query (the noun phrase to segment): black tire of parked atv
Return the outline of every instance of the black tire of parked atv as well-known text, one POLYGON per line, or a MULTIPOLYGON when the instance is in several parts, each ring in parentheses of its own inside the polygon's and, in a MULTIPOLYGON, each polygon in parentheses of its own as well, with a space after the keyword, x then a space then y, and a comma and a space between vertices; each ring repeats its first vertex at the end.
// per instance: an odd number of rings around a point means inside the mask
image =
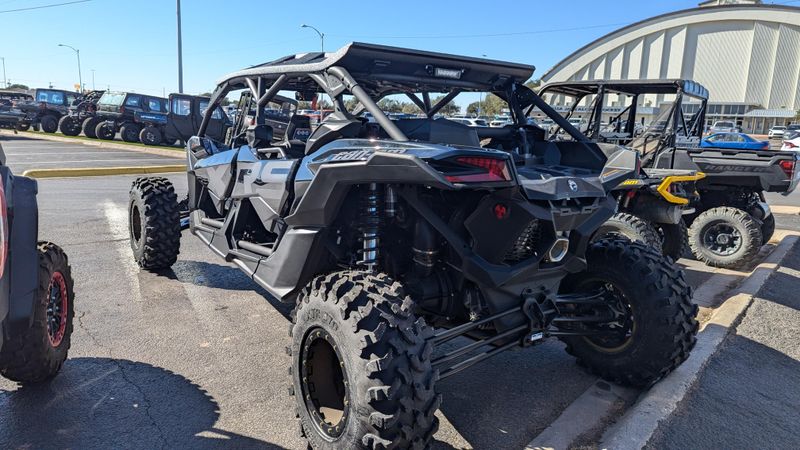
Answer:
POLYGON ((91 138, 97 138, 95 131, 97 126, 101 121, 101 119, 94 117, 87 117, 83 122, 81 128, 84 136, 91 138))
POLYGON ((708 210, 699 215, 692 223, 688 230, 688 238, 691 251, 697 259, 710 266, 731 269, 736 269, 747 265, 756 257, 763 243, 763 238, 759 221, 743 210, 731 207, 716 207, 708 210), (727 242, 721 242, 719 236, 723 234, 728 235, 727 242))
POLYGON ((4 344, 0 354, 0 374, 8 379, 25 384, 34 384, 48 380, 57 374, 66 358, 70 347, 74 313, 74 300, 73 281, 67 256, 60 247, 49 242, 39 242, 37 246, 39 257, 38 278, 33 323, 24 333, 14 334, 4 344), (52 312, 52 316, 48 319, 48 310, 52 312))
POLYGON ((77 119, 71 116, 63 116, 58 123, 58 128, 61 133, 67 136, 77 136, 80 134, 81 130, 80 124, 78 123, 77 119))
POLYGON ((177 198, 174 188, 168 179, 160 177, 142 177, 134 181, 130 191, 129 200, 129 229, 130 243, 135 260, 139 266, 146 270, 155 271, 166 269, 174 264, 180 251, 180 239, 181 235, 179 209, 177 198))
POLYGON ((116 134, 116 130, 115 130, 114 126, 106 122, 101 122, 96 125, 95 130, 95 134, 98 139, 107 140, 113 140, 116 134))
POLYGON ((32 126, 28 123, 25 123, 19 122, 15 125, 15 129, 18 131, 28 131, 31 127, 32 126))
POLYGON ((682 219, 676 224, 659 224, 658 226, 662 239, 662 253, 666 256, 670 256, 674 261, 692 254, 688 242, 688 229, 684 220, 682 219))
POLYGON ((45 115, 40 119, 40 123, 42 131, 48 133, 55 133, 58 129, 58 120, 55 116, 49 115, 45 115))
POLYGON ((439 425, 435 413, 442 400, 433 387, 439 372, 431 367, 433 329, 413 314, 413 302, 404 293, 402 286, 385 275, 351 271, 345 271, 317 277, 300 293, 290 329, 291 343, 287 350, 291 357, 290 371, 292 380, 290 391, 296 401, 296 412, 302 431, 313 449, 390 448, 425 449, 439 425), (342 412, 342 417, 331 416, 328 423, 319 411, 325 407, 342 412))
POLYGON ((123 141, 128 142, 139 142, 139 138, 140 128, 137 124, 133 123, 124 123, 120 128, 120 134, 123 141))
POLYGON ((775 219, 774 215, 770 214, 769 216, 765 218, 762 222, 761 228, 762 236, 762 242, 765 244, 769 242, 773 236, 776 228, 775 219))
POLYGON ((628 213, 616 213, 598 228, 592 238, 592 242, 596 242, 605 239, 617 239, 628 240, 634 242, 639 242, 652 247, 658 251, 662 251, 662 240, 653 224, 648 221, 628 213))
POLYGON ((584 366, 590 372, 610 381, 624 385, 642 387, 650 386, 665 376, 687 359, 696 342, 698 323, 696 319, 698 308, 692 301, 692 290, 685 280, 683 270, 650 247, 639 243, 620 240, 602 240, 591 245, 586 254, 588 266, 586 271, 568 276, 561 284, 571 291, 592 290, 609 285, 622 294, 633 320, 630 337, 620 345, 610 348, 587 337, 572 336, 560 338, 567 344, 566 351, 577 358, 579 365, 584 366))
POLYGON ((162 141, 162 136, 161 131, 157 128, 153 126, 147 126, 142 129, 139 135, 140 141, 144 144, 153 146, 160 145, 162 141))

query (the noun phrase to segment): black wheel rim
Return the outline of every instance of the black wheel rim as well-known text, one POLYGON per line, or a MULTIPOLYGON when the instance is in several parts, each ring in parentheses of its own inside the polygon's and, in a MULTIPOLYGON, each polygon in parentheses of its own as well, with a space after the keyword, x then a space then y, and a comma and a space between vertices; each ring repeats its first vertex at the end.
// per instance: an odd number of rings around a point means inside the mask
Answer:
POLYGON ((58 347, 61 343, 66 333, 66 329, 68 309, 68 297, 65 278, 60 272, 54 272, 51 278, 48 290, 48 300, 46 313, 49 341, 52 347, 58 347))
POLYGON ((306 409, 318 432, 328 440, 334 440, 343 434, 348 418, 349 392, 347 388, 346 370, 339 350, 330 334, 322 328, 316 327, 307 332, 302 348, 299 371, 303 398, 306 409))
POLYGON ((710 224, 705 227, 701 236, 704 247, 714 254, 721 256, 729 256, 736 253, 742 247, 742 236, 739 230, 730 224, 722 221, 718 221, 710 224))
POLYGON ((129 215, 130 219, 130 223, 129 225, 131 234, 132 242, 135 248, 138 248, 142 235, 142 222, 140 210, 136 204, 131 204, 129 215))
POLYGON ((588 323, 582 325, 583 331, 597 332, 597 335, 582 337, 586 342, 598 351, 610 354, 622 352, 633 342, 637 331, 637 327, 634 317, 634 310, 626 294, 616 285, 608 280, 594 279, 587 279, 577 287, 577 291, 592 292, 599 292, 607 300, 603 304, 580 307, 580 315, 600 316, 606 316, 610 319, 606 322, 588 323))

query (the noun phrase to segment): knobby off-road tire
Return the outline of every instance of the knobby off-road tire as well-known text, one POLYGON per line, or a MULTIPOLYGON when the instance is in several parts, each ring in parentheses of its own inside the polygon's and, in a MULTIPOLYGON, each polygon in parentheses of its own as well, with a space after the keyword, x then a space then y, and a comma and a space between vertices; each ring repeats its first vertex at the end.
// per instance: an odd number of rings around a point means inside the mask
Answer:
POLYGON ((77 119, 71 116, 64 116, 59 120, 58 127, 59 131, 63 134, 67 136, 78 136, 81 131, 81 127, 77 119))
POLYGON ((759 250, 763 243, 763 239, 760 222, 744 211, 733 207, 717 207, 706 211, 699 215, 692 223, 688 231, 688 238, 690 247, 695 257, 709 266, 733 269, 739 268, 748 264, 757 256, 759 250))
POLYGON ((58 129, 58 119, 51 115, 45 115, 40 119, 40 123, 42 131, 49 133, 55 133, 58 129))
POLYGON ((120 134, 123 141, 128 142, 138 142, 139 140, 140 127, 134 123, 124 123, 120 128, 120 134))
POLYGON ((598 229, 593 236, 592 241, 596 242, 606 238, 628 240, 634 242, 639 242, 652 247, 660 252, 662 249, 662 241, 658 232, 651 222, 627 213, 616 213, 602 225, 598 229))
POLYGON ((139 138, 142 143, 146 145, 150 145, 154 146, 162 144, 162 136, 161 131, 157 128, 153 126, 147 126, 143 128, 139 134, 139 138))
POLYGON ((286 349, 291 356, 290 370, 292 381, 290 392, 294 396, 302 432, 314 449, 389 448, 425 448, 438 427, 438 420, 434 415, 442 399, 435 393, 434 384, 438 374, 431 365, 433 330, 420 318, 414 316, 411 299, 404 294, 402 286, 385 275, 350 271, 316 277, 300 294, 290 330, 291 346, 286 349))
POLYGON ((116 134, 116 129, 115 131, 114 125, 109 125, 111 124, 105 122, 101 122, 96 125, 95 130, 95 134, 97 138, 104 140, 113 140, 116 134))
POLYGON ((563 337, 567 352, 577 358, 578 362, 592 373, 619 384, 642 387, 651 385, 666 375, 687 359, 696 342, 698 307, 692 303, 692 292, 685 280, 683 271, 662 255, 646 245, 618 240, 604 240, 592 244, 586 254, 588 266, 586 272, 570 275, 562 284, 573 292, 603 289, 624 306, 624 316, 632 320, 622 328, 626 333, 617 338, 579 337, 563 337))
POLYGON ((19 122, 15 125, 15 129, 18 131, 27 131, 31 128, 30 124, 26 123, 19 122))
POLYGON ((662 252, 665 256, 669 256, 675 261, 681 258, 685 257, 691 253, 688 242, 688 229, 685 222, 682 218, 677 224, 659 224, 658 226, 662 239, 662 252))
POLYGON ((177 196, 170 181, 162 177, 142 177, 134 181, 130 191, 129 204, 129 229, 130 243, 135 260, 144 270, 157 271, 170 267, 177 259, 180 248, 180 221, 177 196))
POLYGON ((91 138, 97 138, 95 131, 97 126, 101 121, 101 119, 94 117, 88 117, 83 121, 82 126, 82 131, 85 136, 91 138))
POLYGON ((11 380, 26 384, 32 384, 46 381, 57 374, 66 358, 70 347, 74 313, 74 300, 73 281, 67 256, 60 247, 49 242, 38 242, 37 249, 39 254, 38 281, 35 300, 33 323, 25 332, 12 335, 4 344, 0 354, 0 374, 11 380))

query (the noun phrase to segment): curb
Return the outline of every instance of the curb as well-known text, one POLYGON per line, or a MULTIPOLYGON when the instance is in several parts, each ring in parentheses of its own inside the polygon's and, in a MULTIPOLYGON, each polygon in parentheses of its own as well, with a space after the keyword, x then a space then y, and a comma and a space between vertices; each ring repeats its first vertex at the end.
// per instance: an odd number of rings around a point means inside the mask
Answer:
POLYGON ((672 415, 680 402, 699 377, 701 372, 728 334, 732 326, 736 324, 752 302, 754 297, 772 274, 776 271, 780 263, 800 239, 797 235, 787 235, 769 256, 753 270, 749 276, 736 288, 737 292, 720 305, 698 335, 697 344, 689 358, 672 373, 641 396, 634 406, 629 409, 618 421, 605 432, 600 442, 599 448, 628 449, 640 449, 644 447, 658 428, 660 423, 672 415))
POLYGON ((800 206, 790 206, 776 205, 774 206, 770 205, 770 209, 772 213, 777 214, 800 215, 800 206))
POLYGON ((177 158, 186 158, 185 150, 177 148, 173 150, 162 148, 149 148, 126 144, 97 140, 90 140, 40 133, 24 132, 20 132, 15 137, 29 139, 35 139, 76 144, 80 144, 94 147, 125 150, 156 155, 177 158))
POLYGON ((121 175, 154 174, 162 173, 183 172, 187 169, 185 165, 163 165, 159 166, 141 166, 119 167, 78 168, 44 169, 31 169, 22 173, 22 176, 34 178, 62 178, 77 177, 98 176, 121 175))
MULTIPOLYGON (((775 235, 782 235, 782 239, 775 249, 735 287, 736 293, 715 309, 710 319, 698 335, 698 341, 689 358, 673 372, 645 393, 603 434, 598 448, 629 449, 641 449, 656 430, 660 422, 670 416, 686 393, 699 376, 700 372, 727 334, 730 326, 734 324, 749 306, 753 298, 789 251, 800 239, 797 233, 787 233, 780 230, 775 235)), ((524 450, 566 450, 581 438, 601 430, 624 408, 620 405, 629 404, 635 400, 639 391, 608 383, 599 379, 562 412, 559 417, 529 443, 524 450)), ((702 285, 714 279, 714 286, 704 289, 698 288, 694 298, 695 303, 711 304, 716 297, 731 289, 731 275, 717 274, 702 285)))

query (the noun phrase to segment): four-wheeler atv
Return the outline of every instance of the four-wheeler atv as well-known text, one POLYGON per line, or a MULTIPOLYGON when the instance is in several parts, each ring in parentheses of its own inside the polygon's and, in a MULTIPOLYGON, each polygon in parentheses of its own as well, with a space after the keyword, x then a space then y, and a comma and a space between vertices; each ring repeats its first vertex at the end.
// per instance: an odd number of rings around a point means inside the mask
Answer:
POLYGON ((15 105, 19 102, 31 101, 33 97, 29 93, 12 90, 0 90, 0 128, 12 129, 20 131, 28 130, 23 121, 27 115, 15 105))
POLYGON ((774 219, 764 197, 764 192, 781 192, 786 196, 795 189, 800 179, 800 173, 797 169, 799 154, 788 151, 751 150, 735 150, 699 147, 705 125, 708 90, 693 80, 608 80, 565 83, 577 86, 593 86, 596 93, 606 89, 627 96, 629 106, 617 116, 628 116, 626 129, 618 129, 601 137, 603 141, 613 142, 630 147, 641 154, 643 170, 647 173, 657 170, 686 170, 702 172, 706 177, 696 181, 697 197, 692 198, 689 207, 695 210, 684 217, 688 230, 688 244, 697 259, 715 267, 736 268, 745 266, 755 258, 762 244, 768 242, 775 229, 774 219), (668 97, 655 110, 656 114, 644 132, 638 137, 633 137, 631 127, 638 120, 637 111, 643 107, 645 96, 657 98, 668 97))
MULTIPOLYGON (((141 141, 148 145, 158 145, 162 142, 171 143, 179 141, 183 143, 196 134, 203 119, 203 115, 208 107, 210 98, 183 94, 169 94, 169 109, 161 121, 161 135, 156 135, 141 141)), ((231 125, 230 120, 221 107, 217 106, 213 112, 207 126, 206 134, 209 138, 220 141, 225 139, 226 134, 231 125)))
POLYGON ((84 136, 106 140, 113 140, 118 132, 125 142, 138 142, 149 143, 161 135, 161 127, 166 120, 167 99, 137 93, 115 92, 106 91, 96 103, 96 111, 94 115, 85 119, 82 125, 84 136))
POLYGON ((77 136, 80 134, 84 121, 90 117, 94 116, 97 110, 97 101, 101 98, 105 91, 101 90, 95 90, 86 93, 75 101, 69 108, 69 112, 59 120, 58 127, 62 134, 69 136, 77 136))
MULTIPOLYGON (((636 172, 637 153, 617 146, 591 142, 523 84, 533 74, 532 66, 367 44, 352 43, 335 52, 296 54, 231 74, 220 80, 197 135, 188 140, 188 225, 194 235, 278 299, 296 304, 290 330, 291 386, 302 431, 313 448, 425 448, 438 426, 436 382, 510 348, 531 346, 548 337, 560 338, 585 367, 605 378, 628 385, 647 386, 664 376, 687 358, 695 342, 697 310, 681 269, 649 246, 620 240, 589 241, 598 227, 613 215, 617 204, 610 191, 636 172), (293 91, 300 101, 325 92, 333 101, 335 110, 304 142, 288 134, 277 142, 262 109, 280 91, 293 91), (514 125, 480 130, 434 116, 462 92, 492 92, 508 103, 514 125), (213 111, 228 94, 246 88, 257 101, 255 123, 245 130, 245 144, 230 147, 205 136, 213 111), (547 142, 541 129, 528 124, 523 109, 535 104, 575 139, 569 142, 547 142), (425 118, 391 121, 375 102, 391 95, 405 95, 425 113, 425 118), (479 147, 482 138, 502 142, 511 152, 479 147), (360 105, 348 111, 345 95, 353 95, 360 105), (434 105, 430 93, 447 93, 434 105), (358 116, 369 111, 374 123, 358 116)), ((165 178, 139 178, 130 189, 130 237, 134 258, 143 269, 158 271, 175 263, 180 247, 181 213, 173 186, 165 178)))
POLYGON ((0 376, 22 383, 36 383, 44 381, 56 375, 66 358, 73 328, 74 304, 73 280, 66 255, 56 244, 37 240, 38 216, 36 197, 38 187, 33 179, 13 175, 5 164, 5 156, 0 146, 0 376))
POLYGON ((20 121, 19 130, 24 131, 32 127, 36 129, 40 127, 42 131, 49 133, 55 133, 58 129, 58 123, 62 116, 67 115, 69 106, 80 96, 75 92, 53 89, 41 89, 35 89, 32 100, 17 102, 16 107, 23 111, 27 115, 20 121))
MULTIPOLYGON (((621 237, 650 245, 676 260, 689 254, 686 224, 682 216, 695 212, 689 201, 695 199, 696 182, 706 176, 698 171, 643 167, 638 176, 624 181, 614 190, 618 205, 617 213, 595 232, 595 239, 611 236, 621 237)), ((623 81, 595 80, 561 82, 548 84, 540 89, 539 95, 551 102, 565 102, 570 105, 565 117, 569 120, 574 117, 579 108, 589 116, 582 120, 586 136, 597 142, 625 145, 642 133, 636 131, 636 107, 617 107, 607 120, 603 120, 610 103, 621 96, 627 97, 642 94, 642 88, 623 81)), ((568 135, 561 133, 558 125, 554 125, 553 139, 569 139, 568 135)))

